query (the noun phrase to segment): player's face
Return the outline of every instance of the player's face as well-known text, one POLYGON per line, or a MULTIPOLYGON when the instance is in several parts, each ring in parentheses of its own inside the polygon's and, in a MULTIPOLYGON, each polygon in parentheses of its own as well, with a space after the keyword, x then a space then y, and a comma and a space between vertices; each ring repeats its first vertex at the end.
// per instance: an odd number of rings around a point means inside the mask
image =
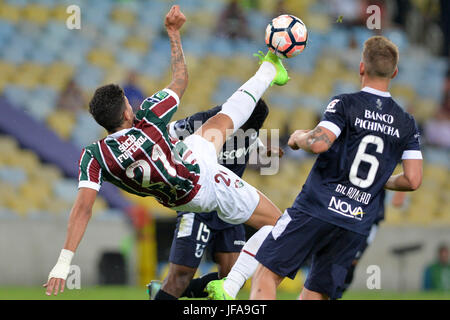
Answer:
POLYGON ((131 122, 134 120, 134 113, 132 107, 129 102, 126 96, 125 97, 125 102, 126 108, 124 112, 124 117, 126 121, 131 122))

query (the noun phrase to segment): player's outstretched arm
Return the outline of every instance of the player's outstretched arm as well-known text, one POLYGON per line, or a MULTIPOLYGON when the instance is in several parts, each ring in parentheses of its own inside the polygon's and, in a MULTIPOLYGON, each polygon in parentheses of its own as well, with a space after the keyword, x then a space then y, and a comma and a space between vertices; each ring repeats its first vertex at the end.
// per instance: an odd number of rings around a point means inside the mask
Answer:
POLYGON ((46 294, 51 296, 52 292, 56 295, 60 292, 64 292, 65 282, 68 275, 72 258, 84 234, 92 214, 92 208, 98 192, 96 190, 88 188, 80 188, 69 218, 67 235, 64 247, 56 264, 49 274, 47 283, 43 285, 46 289, 46 294))
POLYGON ((424 161, 420 159, 408 159, 402 161, 403 173, 391 176, 386 183, 385 188, 389 190, 400 191, 415 191, 420 187, 422 180, 423 171, 422 166, 424 161))
POLYGON ((173 5, 165 19, 165 26, 170 40, 171 48, 171 58, 172 80, 167 89, 170 89, 176 93, 181 100, 188 83, 188 74, 182 47, 180 33, 179 31, 186 20, 186 18, 180 10, 178 5, 173 5))
POLYGON ((323 127, 319 126, 312 130, 297 130, 291 135, 289 139, 288 144, 293 150, 302 149, 308 152, 316 154, 322 153, 328 150, 336 139, 336 137, 333 132, 323 127))

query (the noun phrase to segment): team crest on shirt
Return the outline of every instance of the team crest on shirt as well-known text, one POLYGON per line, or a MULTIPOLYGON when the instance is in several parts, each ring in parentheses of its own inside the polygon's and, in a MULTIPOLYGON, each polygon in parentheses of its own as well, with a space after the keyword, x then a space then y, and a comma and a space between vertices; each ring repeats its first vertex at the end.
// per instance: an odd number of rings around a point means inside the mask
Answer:
POLYGON ((167 92, 163 91, 161 91, 157 92, 154 96, 156 98, 160 100, 162 100, 166 98, 169 94, 167 92))
POLYGON ((382 110, 382 103, 380 99, 378 98, 376 101, 376 106, 378 110, 382 110))
POLYGON ((339 99, 335 99, 331 101, 326 108, 325 112, 335 113, 336 112, 335 105, 340 101, 339 99))

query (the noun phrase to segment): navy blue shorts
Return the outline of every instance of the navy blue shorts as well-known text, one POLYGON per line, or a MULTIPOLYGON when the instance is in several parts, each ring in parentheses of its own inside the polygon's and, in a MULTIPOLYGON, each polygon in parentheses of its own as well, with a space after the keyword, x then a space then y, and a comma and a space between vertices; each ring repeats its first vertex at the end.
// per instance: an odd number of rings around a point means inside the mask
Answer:
POLYGON ((272 231, 267 237, 258 251, 256 257, 260 263, 278 275, 294 279, 297 272, 304 262, 309 258, 311 259, 311 267, 304 285, 307 289, 327 295, 332 299, 340 298, 348 269, 351 265, 357 252, 361 247, 362 243, 366 240, 366 236, 350 231, 300 212, 293 212, 290 208, 290 212, 286 211, 279 219, 272 231))
POLYGON ((197 268, 207 248, 214 262, 214 254, 218 252, 240 252, 245 244, 245 229, 243 225, 232 225, 228 228, 218 230, 212 229, 203 222, 193 213, 187 213, 178 217, 168 262, 193 268, 197 268))

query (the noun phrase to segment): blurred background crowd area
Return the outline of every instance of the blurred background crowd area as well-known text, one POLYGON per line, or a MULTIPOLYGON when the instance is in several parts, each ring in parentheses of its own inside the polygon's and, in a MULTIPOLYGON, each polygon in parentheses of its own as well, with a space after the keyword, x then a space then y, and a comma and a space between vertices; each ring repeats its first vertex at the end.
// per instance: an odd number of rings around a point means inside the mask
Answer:
MULTIPOLYGON (((449 1, 427 0, 367 1, 345 0, 257 0, 239 1, 217 0, 178 0, 188 20, 182 30, 182 42, 188 66, 190 82, 174 120, 222 103, 255 72, 258 63, 252 54, 265 49, 264 38, 265 27, 273 17, 283 13, 295 14, 304 21, 309 30, 308 46, 301 55, 286 62, 292 80, 285 87, 269 89, 265 96, 271 111, 264 128, 280 130, 281 143, 284 147, 290 133, 297 129, 314 128, 331 97, 340 93, 360 90, 358 70, 362 45, 370 35, 383 34, 396 43, 401 53, 398 77, 392 82, 391 93, 398 103, 415 116, 421 130, 425 161, 423 185, 419 191, 407 196, 405 201, 393 206, 388 195, 386 224, 450 225, 450 181, 449 177, 450 119, 450 82, 448 68, 449 26, 449 1), (381 9, 381 30, 369 30, 366 25, 368 4, 377 4, 381 9)), ((74 146, 79 150, 107 134, 89 115, 87 104, 96 87, 111 82, 121 84, 135 109, 143 99, 170 83, 170 45, 164 29, 163 18, 174 1, 42 0, 0 0, 0 97, 37 125, 47 127, 66 143, 74 146), (81 29, 70 30, 66 27, 67 7, 75 4, 81 8, 81 29)), ((3 133, 0 137, 0 218, 9 219, 68 215, 76 194, 77 176, 68 176, 56 165, 42 159, 32 150, 24 148, 14 135, 3 133)), ((244 178, 264 192, 283 210, 291 204, 301 188, 315 158, 302 152, 291 152, 287 153, 280 163, 279 174, 263 177, 257 169, 248 169, 244 178)), ((122 194, 128 202, 142 206, 157 215, 175 216, 173 212, 157 204, 154 200, 122 194)), ((121 212, 101 196, 94 209, 94 216, 121 219, 121 212)), ((8 117, 4 107, 0 104, 0 117, 8 117)))

